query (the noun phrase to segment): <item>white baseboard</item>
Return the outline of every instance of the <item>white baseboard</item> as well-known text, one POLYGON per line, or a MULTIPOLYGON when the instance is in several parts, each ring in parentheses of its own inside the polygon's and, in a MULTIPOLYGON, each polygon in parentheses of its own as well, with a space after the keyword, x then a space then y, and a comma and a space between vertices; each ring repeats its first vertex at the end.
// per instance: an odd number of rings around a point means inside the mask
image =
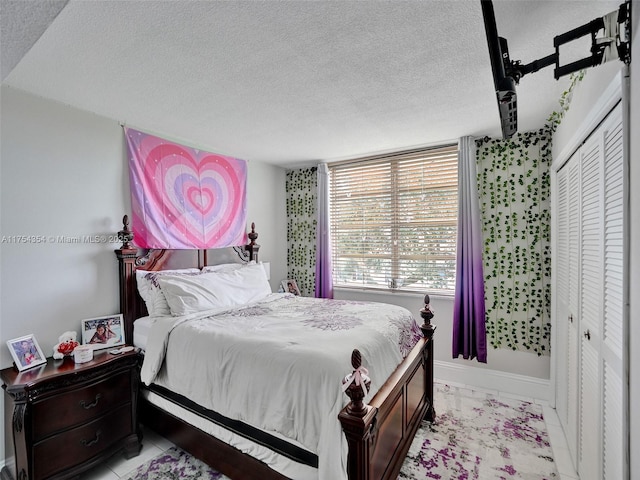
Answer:
POLYGON ((477 388, 483 390, 494 391, 525 399, 547 404, 550 399, 550 381, 538 378, 498 371, 434 360, 434 376, 436 380, 445 383, 454 383, 460 385, 477 388))

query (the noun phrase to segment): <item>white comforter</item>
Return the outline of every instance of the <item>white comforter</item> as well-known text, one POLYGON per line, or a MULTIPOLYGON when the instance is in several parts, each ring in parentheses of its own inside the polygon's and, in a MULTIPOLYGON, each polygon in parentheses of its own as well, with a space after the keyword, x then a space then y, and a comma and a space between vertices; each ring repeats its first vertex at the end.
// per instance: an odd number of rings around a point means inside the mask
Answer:
POLYGON ((348 400, 341 387, 341 379, 351 371, 350 358, 353 348, 359 349, 372 382, 369 398, 376 392, 420 337, 420 330, 409 310, 394 305, 298 297, 288 294, 272 294, 262 301, 230 310, 202 312, 184 317, 157 317, 151 329, 141 373, 142 381, 147 385, 155 383, 187 397, 199 404, 227 416, 294 440, 319 456, 318 476, 320 480, 346 479, 347 444, 337 417, 348 400))

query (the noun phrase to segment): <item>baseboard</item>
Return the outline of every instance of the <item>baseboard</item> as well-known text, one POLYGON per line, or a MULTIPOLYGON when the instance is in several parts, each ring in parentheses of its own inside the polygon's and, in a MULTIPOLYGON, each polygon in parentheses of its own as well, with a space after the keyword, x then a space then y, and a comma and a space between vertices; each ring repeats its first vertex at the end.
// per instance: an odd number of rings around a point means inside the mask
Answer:
POLYGON ((445 383, 453 383, 485 390, 495 391, 513 396, 531 400, 542 403, 548 403, 550 398, 550 381, 542 379, 499 371, 462 365, 434 360, 434 376, 436 380, 445 383))

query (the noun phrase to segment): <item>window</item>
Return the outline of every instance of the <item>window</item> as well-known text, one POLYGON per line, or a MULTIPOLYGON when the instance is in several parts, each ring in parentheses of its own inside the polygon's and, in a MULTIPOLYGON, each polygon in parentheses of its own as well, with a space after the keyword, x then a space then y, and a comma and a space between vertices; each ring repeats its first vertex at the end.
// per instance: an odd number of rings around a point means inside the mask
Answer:
POLYGON ((330 166, 330 204, 334 286, 453 293, 455 285, 458 183, 457 179, 458 157, 457 145, 442 147, 334 164, 330 166))

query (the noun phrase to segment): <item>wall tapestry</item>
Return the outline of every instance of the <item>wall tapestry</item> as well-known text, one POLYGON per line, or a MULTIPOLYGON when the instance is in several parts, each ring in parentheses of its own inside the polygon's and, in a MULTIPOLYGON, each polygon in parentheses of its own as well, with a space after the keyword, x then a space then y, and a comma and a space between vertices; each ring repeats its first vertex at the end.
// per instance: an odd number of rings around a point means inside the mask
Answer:
POLYGON ((317 236, 317 167, 287 171, 286 179, 287 248, 288 277, 296 280, 302 295, 307 296, 315 296, 315 284, 317 236))
POLYGON ((550 283, 551 267, 550 244, 550 196, 551 134, 546 128, 534 132, 520 133, 508 140, 491 140, 479 146, 477 151, 478 183, 483 229, 486 318, 487 339, 493 347, 532 352, 541 355, 550 355, 550 283))
POLYGON ((246 189, 247 167, 246 161, 185 146, 129 128, 125 129, 129 155, 132 210, 132 225, 135 245, 144 248, 168 248, 177 249, 226 247, 247 243, 246 230, 246 189))

